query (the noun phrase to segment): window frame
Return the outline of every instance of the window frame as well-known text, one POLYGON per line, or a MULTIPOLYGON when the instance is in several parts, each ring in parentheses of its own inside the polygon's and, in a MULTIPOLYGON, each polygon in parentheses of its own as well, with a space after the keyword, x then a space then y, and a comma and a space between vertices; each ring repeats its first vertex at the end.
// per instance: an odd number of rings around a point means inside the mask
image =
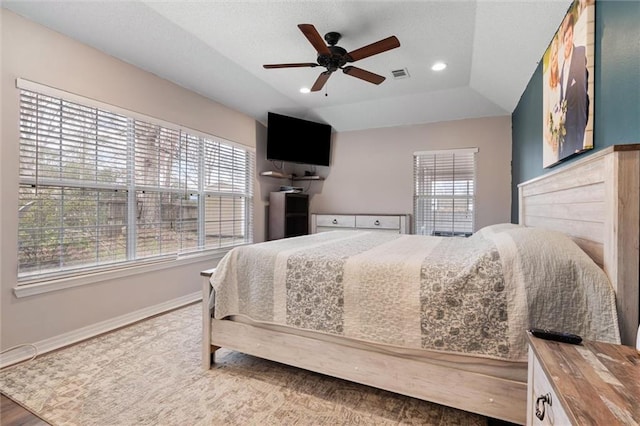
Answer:
POLYGON ((475 197, 477 188, 477 157, 478 147, 466 148, 439 150, 418 151, 413 153, 413 183, 414 187, 413 196, 414 233, 421 235, 446 236, 469 236, 475 231, 476 203, 475 197), (451 202, 451 229, 436 230, 436 224, 441 220, 435 218, 437 214, 434 210, 432 220, 426 219, 426 215, 419 206, 421 200, 430 200, 435 203, 442 200, 451 202), (418 165, 420 161, 431 161, 435 164, 437 170, 438 156, 444 158, 439 162, 447 165, 446 172, 439 177, 437 171, 432 172, 428 180, 431 184, 433 193, 429 195, 424 193, 426 167, 418 165), (460 226, 456 229, 456 217, 455 204, 456 200, 464 200, 467 205, 467 212, 472 211, 470 220, 457 222, 460 226), (465 162, 471 161, 471 167, 466 167, 462 170, 458 169, 463 175, 471 176, 471 179, 456 179, 455 155, 463 158, 465 162), (456 187, 466 181, 466 191, 459 195, 456 194, 456 187), (451 188, 450 193, 438 194, 442 189, 437 188, 451 188), (427 231, 428 223, 433 223, 433 229, 429 228, 429 233, 425 233, 421 230, 427 231), (469 182, 472 182, 472 191, 469 190, 469 182), (460 228, 466 228, 470 226, 470 231, 460 228))
MULTIPOLYGON (((131 233, 127 232, 127 254, 124 259, 103 264, 93 261, 77 268, 31 273, 21 273, 17 270, 17 287, 13 289, 18 297, 95 282, 122 276, 202 261, 203 258, 221 258, 233 247, 253 243, 253 213, 255 174, 255 148, 142 114, 27 80, 18 78, 15 85, 21 92, 19 103, 22 104, 22 90, 26 91, 125 116, 130 120, 136 120, 177 131, 181 138, 195 137, 201 140, 198 157, 197 173, 198 187, 196 191, 192 189, 178 190, 184 192, 197 192, 197 217, 196 224, 198 239, 197 247, 186 250, 176 249, 176 252, 149 256, 129 256, 131 233), (239 200, 242 205, 241 226, 243 241, 238 244, 236 236, 232 238, 233 244, 210 247, 203 243, 208 237, 204 234, 207 218, 205 214, 205 198, 211 196, 230 200, 233 206, 239 200), (242 153, 245 165, 240 174, 244 182, 241 190, 214 189, 204 186, 205 159, 206 151, 203 145, 208 142, 231 152, 233 159, 237 152, 242 153)), ((126 215, 130 222, 135 195, 144 185, 137 186, 134 181, 129 188, 129 201, 126 215)), ((18 182, 19 187, 30 185, 38 185, 38 178, 25 178, 21 172, 18 182)), ((135 158, 127 157, 127 169, 135 168, 135 158)), ((64 179, 60 179, 57 183, 62 189, 64 185, 64 179)), ((232 158, 230 172, 235 176, 232 158)), ((20 152, 24 145, 20 137, 20 152)), ((97 183, 93 186, 102 187, 102 183, 97 183)), ((236 229, 237 223, 233 222, 231 226, 236 229)), ((175 189, 164 188, 174 193, 175 189)), ((82 188, 81 181, 76 187, 82 188)), ((18 235, 18 243, 23 240, 18 235)), ((132 149, 136 146, 131 141, 132 149)), ((133 226, 138 226, 134 219, 133 226)))

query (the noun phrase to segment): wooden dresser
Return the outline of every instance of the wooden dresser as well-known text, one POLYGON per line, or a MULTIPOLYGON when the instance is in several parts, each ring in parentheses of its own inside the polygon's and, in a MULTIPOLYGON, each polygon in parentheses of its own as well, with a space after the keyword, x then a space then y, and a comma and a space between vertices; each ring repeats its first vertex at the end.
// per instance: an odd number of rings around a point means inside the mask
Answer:
POLYGON ((640 352, 632 347, 605 343, 584 341, 579 345, 575 345, 540 339, 529 335, 529 355, 527 417, 527 425, 640 425, 640 352))
POLYGON ((368 214, 311 214, 311 233, 316 233, 334 230, 355 230, 378 231, 405 234, 410 233, 410 215, 368 214))

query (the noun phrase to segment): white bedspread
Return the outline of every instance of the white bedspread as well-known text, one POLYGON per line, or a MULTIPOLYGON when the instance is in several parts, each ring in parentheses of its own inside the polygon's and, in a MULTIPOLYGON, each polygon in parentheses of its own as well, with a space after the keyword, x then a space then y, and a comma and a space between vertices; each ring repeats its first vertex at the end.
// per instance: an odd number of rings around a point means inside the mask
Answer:
POLYGON ((215 296, 211 301, 215 318, 221 319, 233 315, 244 315, 255 321, 282 325, 400 347, 443 351, 518 361, 527 360, 526 329, 531 327, 548 328, 580 334, 587 339, 619 343, 619 336, 613 289, 603 271, 569 239, 560 233, 505 224, 488 227, 468 238, 453 238, 390 234, 360 231, 335 231, 238 247, 229 252, 220 262, 211 280, 215 296))

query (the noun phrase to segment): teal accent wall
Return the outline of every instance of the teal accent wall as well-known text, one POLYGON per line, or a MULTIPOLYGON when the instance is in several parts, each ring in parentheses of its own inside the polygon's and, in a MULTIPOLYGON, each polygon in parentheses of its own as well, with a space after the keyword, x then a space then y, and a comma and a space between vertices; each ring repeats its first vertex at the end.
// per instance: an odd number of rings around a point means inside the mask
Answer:
MULTIPOLYGON (((594 121, 594 149, 560 164, 568 163, 584 157, 612 145, 640 143, 640 0, 596 0, 595 16, 594 121)), ((518 223, 518 184, 553 170, 542 168, 542 67, 540 62, 512 115, 512 200, 511 219, 513 223, 518 223)))

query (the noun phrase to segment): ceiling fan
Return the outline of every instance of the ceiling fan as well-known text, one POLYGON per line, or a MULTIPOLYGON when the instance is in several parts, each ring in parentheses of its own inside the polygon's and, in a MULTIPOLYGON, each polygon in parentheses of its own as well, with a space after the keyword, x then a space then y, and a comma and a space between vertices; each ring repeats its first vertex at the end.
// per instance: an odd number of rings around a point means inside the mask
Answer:
POLYGON ((262 65, 267 69, 279 68, 308 67, 322 66, 326 68, 319 76, 310 90, 315 91, 321 90, 333 72, 340 69, 346 74, 374 84, 381 84, 386 78, 382 76, 347 64, 399 47, 400 43, 396 37, 392 36, 349 52, 343 48, 336 45, 341 37, 341 33, 333 32, 326 33, 323 39, 312 24, 298 24, 300 29, 318 53, 317 63, 295 63, 262 65))

